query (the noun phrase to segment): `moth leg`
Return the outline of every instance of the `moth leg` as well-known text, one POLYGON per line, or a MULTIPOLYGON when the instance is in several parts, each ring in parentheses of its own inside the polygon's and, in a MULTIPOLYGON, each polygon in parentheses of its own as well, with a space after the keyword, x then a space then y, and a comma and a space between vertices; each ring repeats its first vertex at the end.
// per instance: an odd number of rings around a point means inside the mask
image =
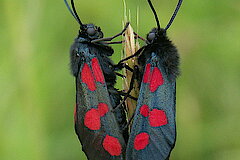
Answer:
POLYGON ((121 44, 126 42, 124 41, 117 41, 115 42, 107 42, 103 44, 121 44))
POLYGON ((117 72, 114 72, 116 75, 122 78, 126 78, 126 76, 117 72))
POLYGON ((114 110, 120 107, 121 107, 121 106, 126 100, 130 95, 130 92, 133 90, 134 86, 134 82, 136 74, 136 71, 139 69, 135 67, 137 66, 134 67, 134 68, 132 77, 130 83, 128 92, 126 93, 123 99, 118 106, 114 109, 113 110, 114 113, 114 110))
POLYGON ((127 128, 128 130, 128 128, 130 125, 134 117, 134 114, 133 114, 130 119, 129 119, 127 124, 126 125, 123 129, 124 132, 127 128))
POLYGON ((137 40, 137 38, 138 38, 145 42, 146 42, 146 39, 145 39, 137 34, 136 32, 133 32, 137 40))
MULTIPOLYGON (((118 91, 118 93, 122 96, 126 96, 128 94, 122 91, 118 91)), ((134 97, 130 95, 128 95, 128 98, 132 98, 130 99, 137 101, 138 98, 134 97)))
POLYGON ((135 70, 131 68, 131 67, 124 63, 119 63, 113 66, 115 70, 120 70, 124 68, 130 71, 131 72, 133 72, 135 70))
POLYGON ((124 68, 130 71, 130 72, 134 72, 134 69, 133 69, 129 66, 126 64, 124 64, 124 68))
POLYGON ((137 56, 141 53, 142 53, 142 52, 145 48, 147 46, 142 46, 144 47, 140 48, 137 52, 130 56, 123 59, 119 61, 118 65, 122 65, 120 64, 124 62, 124 61, 128 61, 127 60, 137 56))
POLYGON ((122 35, 126 30, 129 25, 129 22, 127 22, 123 30, 119 33, 114 36, 110 37, 96 39, 91 41, 91 43, 94 43, 102 41, 110 41, 117 37, 122 35))

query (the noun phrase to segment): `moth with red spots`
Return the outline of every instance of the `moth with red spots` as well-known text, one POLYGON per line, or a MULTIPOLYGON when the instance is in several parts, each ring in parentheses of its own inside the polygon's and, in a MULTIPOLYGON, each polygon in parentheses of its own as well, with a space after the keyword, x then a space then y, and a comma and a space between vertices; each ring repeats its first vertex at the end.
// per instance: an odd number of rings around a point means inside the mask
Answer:
POLYGON ((121 63, 135 56, 138 56, 138 65, 133 68, 138 67, 140 75, 133 77, 142 77, 138 79, 140 86, 140 91, 137 103, 137 107, 133 118, 133 122, 127 146, 126 156, 128 160, 164 160, 169 159, 171 152, 175 145, 176 137, 176 123, 175 119, 176 93, 176 79, 179 74, 179 55, 176 48, 168 38, 166 34, 167 29, 169 28, 175 17, 182 3, 182 0, 179 1, 174 13, 168 24, 164 29, 160 28, 160 24, 156 13, 150 0, 147 0, 154 14, 157 24, 157 28, 152 29, 147 36, 147 45, 142 47, 135 54, 120 61, 121 63))
POLYGON ((76 106, 74 115, 75 125, 75 130, 82 145, 82 149, 85 153, 89 160, 109 160, 113 159, 119 160, 123 160, 125 156, 126 142, 128 135, 123 129, 127 124, 125 112, 123 107, 117 108, 114 114, 111 110, 119 104, 121 100, 121 95, 117 92, 119 91, 113 87, 116 82, 116 76, 113 62, 109 58, 113 53, 113 49, 107 45, 106 41, 109 41, 118 36, 123 34, 129 24, 126 25, 123 31, 115 36, 108 38, 103 38, 103 34, 100 28, 92 24, 82 24, 76 11, 73 0, 71 2, 72 10, 66 0, 64 0, 69 10, 80 25, 80 29, 79 34, 72 46, 70 50, 71 69, 72 73, 76 79, 76 106))

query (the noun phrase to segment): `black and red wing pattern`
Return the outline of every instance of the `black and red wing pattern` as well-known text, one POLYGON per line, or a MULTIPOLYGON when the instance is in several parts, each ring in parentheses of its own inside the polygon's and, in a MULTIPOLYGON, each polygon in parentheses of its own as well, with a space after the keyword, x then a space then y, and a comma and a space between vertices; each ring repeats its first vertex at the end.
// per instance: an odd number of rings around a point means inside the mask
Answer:
POLYGON ((175 80, 169 80, 165 67, 159 58, 156 54, 152 53, 152 55, 147 59, 140 89, 140 94, 138 98, 138 102, 128 143, 127 148, 126 154, 127 160, 164 160, 169 158, 171 150, 172 150, 175 144, 176 136, 175 109, 175 95, 176 91, 175 80))
POLYGON ((119 129, 117 122, 113 113, 107 88, 103 74, 96 55, 91 54, 88 48, 82 45, 83 48, 78 48, 79 60, 73 59, 71 60, 77 62, 75 63, 72 62, 78 70, 76 76, 76 96, 75 127, 76 132, 81 142, 83 151, 85 152, 89 160, 120 160, 125 159, 124 154, 126 146, 122 135, 119 129))

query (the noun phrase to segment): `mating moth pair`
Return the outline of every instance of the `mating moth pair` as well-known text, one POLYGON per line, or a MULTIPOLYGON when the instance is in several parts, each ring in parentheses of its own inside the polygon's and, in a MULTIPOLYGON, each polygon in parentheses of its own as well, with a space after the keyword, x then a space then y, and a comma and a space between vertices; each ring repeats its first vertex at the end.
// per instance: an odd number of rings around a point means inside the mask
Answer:
POLYGON ((150 0, 147 0, 150 7, 154 14, 158 26, 147 33, 146 44, 142 47, 133 55, 121 60, 118 64, 114 64, 110 57, 114 52, 108 44, 125 43, 123 42, 112 42, 113 39, 124 34, 129 24, 128 22, 122 31, 114 36, 110 37, 104 38, 100 27, 90 24, 83 24, 77 14, 73 0, 71 0, 71 6, 64 0, 69 10, 80 26, 79 33, 70 50, 71 70, 76 82, 76 104, 74 116, 75 122, 75 130, 82 145, 82 148, 89 160, 110 160, 114 159, 119 160, 162 160, 169 159, 171 151, 174 147, 176 139, 176 124, 175 120, 176 104, 176 79, 179 74, 179 57, 177 49, 168 38, 166 32, 171 25, 183 1, 179 1, 171 19, 165 28, 161 28, 156 12, 150 0), (132 72, 132 79, 130 83, 129 90, 125 93, 115 88, 116 80, 116 76, 123 76, 115 72, 124 68, 132 72), (124 102, 128 97, 137 100, 137 106, 134 114, 132 118, 127 121, 125 109, 126 107, 124 102), (138 97, 133 97, 129 94, 133 88, 134 81, 138 81, 140 92, 138 97), (139 64, 131 68, 125 62, 135 56, 139 64), (130 134, 128 127, 131 120, 133 121, 130 129, 130 134))

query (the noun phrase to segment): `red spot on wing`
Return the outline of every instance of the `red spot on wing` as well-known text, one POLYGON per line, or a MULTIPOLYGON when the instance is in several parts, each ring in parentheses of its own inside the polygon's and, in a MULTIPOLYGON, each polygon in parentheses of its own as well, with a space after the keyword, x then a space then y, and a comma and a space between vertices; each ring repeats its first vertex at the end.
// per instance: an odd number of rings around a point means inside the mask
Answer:
POLYGON ((97 82, 105 83, 104 82, 104 78, 101 67, 100 66, 97 58, 93 58, 92 61, 92 65, 93 73, 97 82))
POLYGON ((104 139, 103 143, 103 147, 110 155, 115 156, 119 156, 122 152, 122 148, 120 143, 118 139, 114 137, 107 135, 106 136, 104 139))
POLYGON ((160 68, 154 67, 150 80, 150 85, 149 83, 150 90, 151 92, 155 92, 159 86, 163 84, 164 82, 164 81, 161 71, 158 69, 160 68))
POLYGON ((88 64, 84 63, 84 65, 82 69, 81 76, 81 78, 84 84, 85 83, 88 87, 88 89, 92 91, 96 90, 96 84, 95 84, 93 75, 90 68, 88 64))
POLYGON ((98 106, 98 111, 101 117, 105 115, 109 110, 108 105, 104 103, 99 103, 98 106))
POLYGON ((145 72, 143 76, 143 81, 144 83, 148 83, 149 81, 150 76, 151 72, 151 64, 148 63, 145 68, 145 72))
POLYGON ((145 117, 148 117, 149 115, 149 107, 146 105, 142 105, 144 106, 141 106, 140 110, 140 114, 145 117))
POLYGON ((144 132, 139 134, 135 137, 134 142, 134 148, 137 150, 141 150, 145 148, 146 148, 146 147, 149 143, 149 135, 146 133, 144 132))
POLYGON ((77 103, 74 108, 74 121, 76 124, 77 118, 77 105, 78 107, 77 103))
POLYGON ((157 127, 165 125, 169 122, 167 122, 167 117, 164 111, 162 110, 154 109, 150 112, 149 116, 149 120, 150 126, 155 127, 157 127))
POLYGON ((92 109, 88 111, 85 115, 84 121, 84 125, 90 129, 91 130, 99 130, 101 126, 100 115, 97 109, 92 109))

